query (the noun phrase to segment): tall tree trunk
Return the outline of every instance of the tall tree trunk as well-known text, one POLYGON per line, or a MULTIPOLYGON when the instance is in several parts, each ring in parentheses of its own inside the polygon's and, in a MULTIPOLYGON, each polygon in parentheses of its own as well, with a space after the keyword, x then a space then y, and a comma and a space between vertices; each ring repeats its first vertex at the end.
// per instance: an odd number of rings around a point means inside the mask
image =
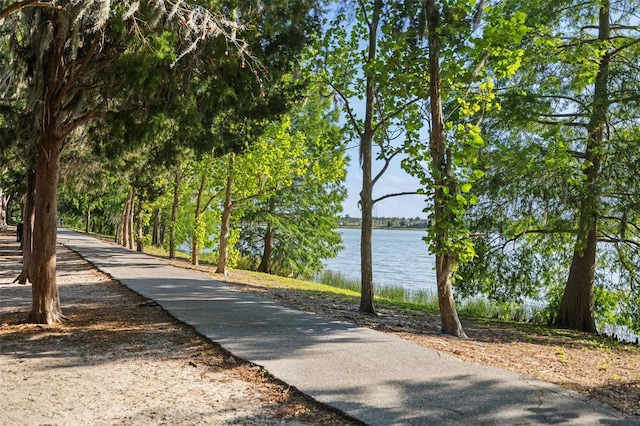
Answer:
MULTIPOLYGON (((598 181, 603 154, 603 149, 609 104, 608 88, 610 52, 606 52, 600 59, 599 67, 594 89, 593 109, 588 126, 588 136, 585 160, 589 165, 584 171, 586 177, 585 188, 580 201, 580 210, 577 237, 566 287, 559 308, 555 325, 588 332, 596 332, 594 309, 594 285, 598 232, 598 219, 600 207, 600 192, 598 181)), ((605 42, 610 39, 610 2, 605 0, 600 4, 599 19, 599 40, 605 42)))
MULTIPOLYGON (((273 272, 272 263, 273 233, 272 221, 268 219, 266 231, 263 240, 263 252, 260 263, 257 270, 259 272, 267 273, 271 274, 273 272)), ((275 208, 275 201, 273 197, 270 197, 268 204, 268 215, 274 214, 275 208)))
POLYGON ((120 216, 120 220, 118 238, 117 242, 121 245, 126 247, 126 240, 125 236, 126 224, 126 214, 128 207, 130 193, 128 193, 125 202, 123 206, 121 215, 120 216))
POLYGON ((124 238, 125 232, 125 222, 126 212, 128 200, 129 195, 127 195, 127 198, 123 207, 122 212, 120 216, 120 221, 119 223, 117 237, 116 242, 121 245, 125 247, 125 236, 124 238))
MULTIPOLYGON (((35 220, 33 234, 33 267, 30 276, 32 284, 32 309, 27 321, 42 324, 53 324, 63 320, 56 277, 57 210, 57 190, 59 171, 59 161, 61 146, 61 140, 55 136, 58 131, 56 120, 44 124, 39 140, 39 145, 36 156, 35 203, 34 208, 35 220)), ((52 102, 46 93, 44 107, 47 108, 52 102)))
POLYGON ((0 228, 6 228, 8 224, 7 221, 8 208, 9 196, 5 193, 1 187, 0 188, 0 228))
POLYGON ((85 233, 88 234, 90 233, 91 229, 91 224, 90 226, 91 218, 91 210, 90 206, 87 206, 86 211, 86 216, 85 233))
POLYGON ((143 204, 142 199, 138 198, 135 221, 136 232, 136 236, 135 240, 136 244, 136 251, 143 252, 143 233, 142 212, 142 208, 143 204))
POLYGON ((232 200, 233 180, 234 155, 229 155, 226 186, 224 199, 219 242, 219 255, 217 267, 215 272, 227 275, 228 273, 227 267, 228 263, 229 251, 228 243, 229 241, 230 223, 233 206, 232 200))
POLYGON ((272 273, 271 261, 273 240, 273 233, 272 229, 271 224, 268 224, 266 232, 264 238, 264 244, 263 253, 260 264, 258 268, 258 272, 268 273, 272 273))
POLYGON ((135 209, 134 207, 136 195, 135 192, 135 188, 132 188, 131 193, 131 197, 129 205, 128 215, 127 222, 128 229, 127 238, 127 248, 134 250, 134 225, 135 209))
POLYGON ((39 133, 34 151, 35 155, 35 183, 32 263, 28 277, 32 283, 32 308, 27 321, 42 324, 52 324, 64 320, 61 309, 56 277, 57 211, 57 191, 59 176, 60 157, 65 130, 63 126, 66 117, 62 114, 65 88, 64 77, 67 72, 64 51, 68 36, 68 17, 61 14, 53 14, 51 20, 51 33, 46 51, 42 53, 47 60, 43 62, 41 72, 43 88, 36 107, 37 111, 36 116, 39 126, 39 133))
MULTIPOLYGON (((366 78, 366 93, 364 130, 361 136, 360 147, 360 159, 362 171, 362 189, 360 193, 360 205, 362 213, 361 234, 361 293, 359 311, 376 315, 374 304, 373 277, 372 244, 373 209, 372 153, 372 147, 374 136, 374 106, 376 90, 376 82, 373 74, 369 73, 366 78)), ((376 0, 369 24, 369 39, 367 63, 373 63, 377 55, 377 34, 381 10, 384 3, 380 0, 376 0)))
POLYGON ((447 195, 444 188, 448 188, 450 194, 456 194, 456 184, 451 168, 451 154, 447 152, 446 146, 442 105, 439 59, 440 55, 440 37, 438 33, 440 25, 440 15, 434 0, 428 0, 426 4, 426 16, 428 25, 429 73, 429 87, 431 122, 430 143, 430 152, 435 184, 433 225, 435 230, 436 274, 439 306, 443 333, 459 337, 466 337, 458 317, 453 296, 451 279, 455 268, 455 254, 446 250, 446 243, 449 237, 446 230, 450 212, 447 207, 447 195))
POLYGON ((182 172, 181 168, 178 168, 175 173, 174 184, 173 199, 171 215, 171 221, 169 229, 169 256, 172 260, 176 258, 176 238, 175 240, 176 232, 177 217, 179 202, 179 196, 180 184, 182 176, 182 172))
POLYGON ((153 230, 152 235, 152 242, 153 246, 157 247, 161 247, 161 230, 162 212, 160 208, 156 208, 154 212, 153 230))
POLYGON ((133 222, 133 205, 135 197, 135 193, 133 188, 131 188, 127 196, 121 217, 120 234, 119 242, 121 245, 130 249, 133 249, 133 242, 132 238, 133 228, 132 224, 133 222))
POLYGON ((34 225, 35 183, 36 175, 34 167, 28 167, 27 174, 27 193, 25 194, 24 203, 22 214, 23 228, 23 235, 21 243, 21 247, 23 251, 23 266, 22 271, 16 280, 21 284, 25 284, 30 280, 33 262, 33 229, 34 225))
POLYGON ((200 230, 203 225, 199 222, 203 219, 201 219, 202 198, 204 193, 207 177, 208 170, 203 170, 197 196, 195 213, 194 220, 194 227, 192 241, 192 254, 191 263, 196 266, 199 265, 199 254, 200 246, 199 248, 200 230))
POLYGON ((159 238, 158 247, 161 247, 165 245, 166 239, 166 223, 161 223, 159 230, 159 238))

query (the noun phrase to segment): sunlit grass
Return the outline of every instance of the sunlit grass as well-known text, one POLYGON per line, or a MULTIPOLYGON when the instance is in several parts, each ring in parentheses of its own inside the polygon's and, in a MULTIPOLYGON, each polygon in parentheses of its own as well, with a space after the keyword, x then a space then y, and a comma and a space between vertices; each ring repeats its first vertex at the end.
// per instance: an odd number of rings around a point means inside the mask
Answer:
MULTIPOLYGON (((438 310, 437 295, 428 290, 412 290, 399 286, 374 286, 374 298, 375 300, 393 304, 402 305, 409 304, 414 309, 419 308, 427 310, 438 310)), ((348 278, 339 273, 329 271, 325 271, 316 279, 320 282, 329 286, 334 287, 351 290, 359 295, 361 287, 360 281, 348 278)))
MULTIPOLYGON (((143 251, 148 254, 155 256, 162 257, 168 257, 169 253, 165 248, 161 247, 157 247, 152 245, 147 245, 149 246, 144 246, 143 251)), ((185 260, 190 261, 191 257, 189 253, 183 252, 176 249, 175 255, 176 253, 176 259, 185 260)))

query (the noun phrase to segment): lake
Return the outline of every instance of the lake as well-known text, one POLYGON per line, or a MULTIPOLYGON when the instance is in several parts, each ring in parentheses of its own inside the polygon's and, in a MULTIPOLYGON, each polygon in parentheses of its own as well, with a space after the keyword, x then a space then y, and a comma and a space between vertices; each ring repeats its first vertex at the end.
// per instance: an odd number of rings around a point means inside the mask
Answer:
MULTIPOLYGON (((373 276, 374 285, 381 286, 399 286, 413 290, 430 290, 437 293, 434 256, 428 253, 428 246, 422 239, 426 234, 426 230, 402 230, 374 229, 372 236, 373 276)), ((336 258, 325 261, 326 269, 350 279, 360 281, 360 229, 346 228, 341 228, 344 248, 336 258)))
MULTIPOLYGON (((374 229, 372 236, 373 278, 374 286, 399 286, 413 290, 428 290, 437 295, 437 286, 435 272, 435 261, 434 256, 428 253, 427 245, 422 239, 426 234, 426 230, 402 230, 374 229)), ((325 268, 344 277, 360 281, 360 229, 346 228, 341 228, 344 248, 335 259, 325 260, 325 268)), ((616 335, 619 339, 634 342, 640 337, 624 326, 608 325, 604 324, 599 331, 611 335, 616 335)), ((533 302, 530 304, 542 307, 541 302, 533 302)))

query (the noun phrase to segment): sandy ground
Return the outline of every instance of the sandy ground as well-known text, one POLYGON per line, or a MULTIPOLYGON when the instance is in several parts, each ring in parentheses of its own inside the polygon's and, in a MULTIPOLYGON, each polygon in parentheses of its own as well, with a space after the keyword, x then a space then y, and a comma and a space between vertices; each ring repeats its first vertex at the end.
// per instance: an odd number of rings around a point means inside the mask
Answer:
POLYGON ((190 328, 174 320, 156 305, 131 292, 105 275, 97 272, 75 254, 60 245, 58 259, 58 281, 63 310, 69 321, 63 324, 50 326, 21 324, 28 314, 31 303, 31 285, 10 284, 20 271, 20 255, 12 235, 0 234, 0 425, 219 425, 230 424, 257 425, 350 424, 349 420, 272 379, 260 367, 241 362, 199 336, 190 328))

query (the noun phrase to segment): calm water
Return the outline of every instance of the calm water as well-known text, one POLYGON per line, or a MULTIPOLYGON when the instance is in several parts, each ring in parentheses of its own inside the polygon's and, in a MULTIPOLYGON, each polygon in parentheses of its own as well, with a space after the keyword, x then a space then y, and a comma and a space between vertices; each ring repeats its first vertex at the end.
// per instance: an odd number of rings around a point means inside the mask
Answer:
MULTIPOLYGON (((428 253, 427 245, 421 238, 427 234, 425 230, 396 230, 374 229, 372 237, 373 269, 373 276, 374 284, 380 286, 400 286, 414 290, 431 290, 436 292, 436 280, 434 268, 434 257, 428 253)), ((339 229, 342 234, 344 248, 336 258, 325 261, 326 269, 340 274, 345 277, 360 281, 360 229, 339 229)))
MULTIPOLYGON (((373 268, 373 275, 374 285, 381 286, 400 286, 413 290, 429 290, 437 294, 437 287, 434 266, 434 257, 428 253, 427 244, 421 239, 427 232, 423 230, 398 230, 374 229, 372 238, 373 268)), ((360 229, 343 228, 339 230, 342 234, 344 248, 336 258, 325 261, 326 269, 340 274, 345 277, 360 281, 360 229)), ((640 337, 625 327, 609 325, 604 325, 600 331, 634 343, 640 337)))

